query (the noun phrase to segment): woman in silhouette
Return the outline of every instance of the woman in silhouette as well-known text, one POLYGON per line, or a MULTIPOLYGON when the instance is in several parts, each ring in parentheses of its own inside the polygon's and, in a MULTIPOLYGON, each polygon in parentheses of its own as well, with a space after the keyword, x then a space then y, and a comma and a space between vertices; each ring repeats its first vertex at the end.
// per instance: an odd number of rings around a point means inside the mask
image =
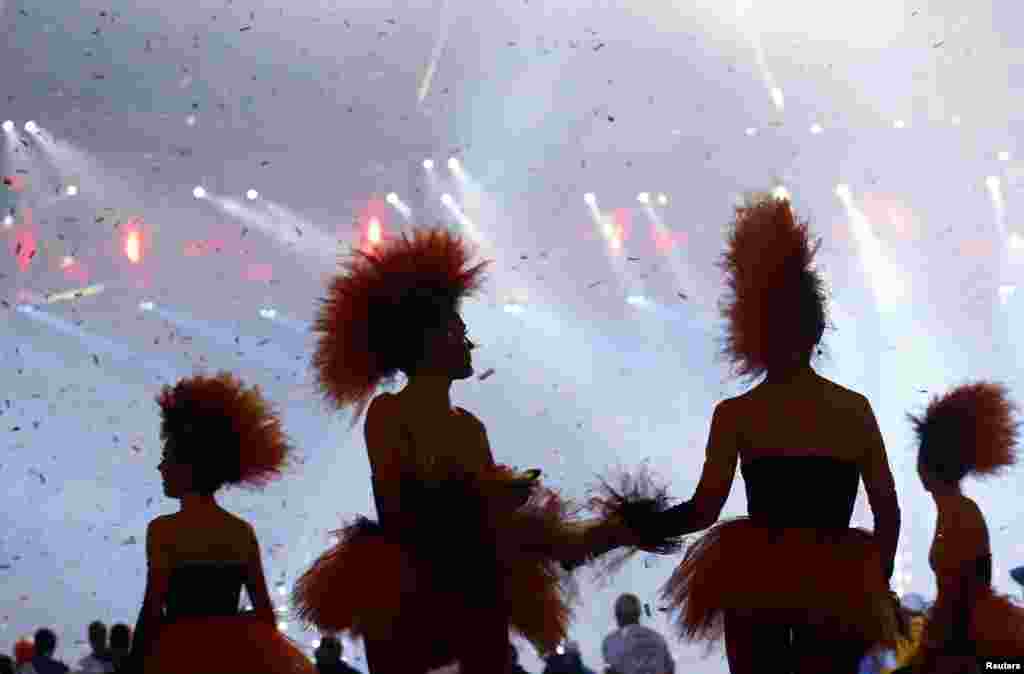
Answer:
POLYGON ((145 597, 136 628, 127 670, 149 674, 253 674, 258 672, 312 674, 315 670, 305 655, 278 631, 265 579, 258 542, 251 524, 218 506, 214 494, 224 485, 258 488, 280 475, 292 450, 272 409, 256 388, 247 389, 227 372, 212 377, 196 376, 164 388, 157 399, 162 415, 163 456, 159 467, 165 495, 181 502, 180 512, 155 518, 147 527, 146 550, 148 569, 145 597), (254 607, 253 615, 239 615, 240 592, 244 586, 254 607))
POLYGON ((978 656, 1024 657, 1024 609, 1014 605, 1009 598, 994 593, 991 586, 992 564, 989 533, 980 507, 960 490, 965 476, 994 476, 1015 463, 1019 424, 1012 419, 1017 408, 1002 385, 983 382, 959 387, 932 401, 922 417, 909 416, 919 440, 918 471, 923 486, 933 497, 937 511, 936 532, 929 552, 929 563, 935 574, 939 592, 929 614, 919 650, 910 663, 916 671, 943 674, 977 671, 978 656))
POLYGON ((724 635, 730 671, 737 674, 776 668, 780 671, 854 673, 867 650, 878 642, 894 644, 894 606, 888 590, 901 522, 892 474, 875 417, 866 397, 817 375, 810 362, 826 326, 826 299, 822 281, 811 265, 818 246, 810 246, 806 224, 796 221, 788 201, 765 197, 739 207, 722 264, 733 296, 722 308, 729 325, 724 351, 740 375, 767 377, 744 395, 722 401, 714 410, 702 474, 693 499, 633 523, 645 538, 680 536, 713 527, 695 541, 663 590, 663 598, 680 613, 678 625, 681 637, 712 642, 724 635), (730 491, 738 463, 744 476, 749 516, 716 523, 730 491), (859 484, 863 477, 875 521, 875 534, 849 527, 859 484))
POLYGON ((493 674, 506 668, 510 626, 542 650, 553 650, 567 635, 569 583, 557 563, 629 541, 630 531, 615 523, 580 528, 570 518, 567 504, 535 483, 539 470, 522 475, 495 463, 484 424, 471 413, 451 404, 451 383, 472 377, 471 342, 459 313, 460 300, 478 288, 486 262, 469 266, 469 252, 461 239, 445 230, 422 230, 355 255, 332 285, 315 327, 322 335, 314 360, 325 395, 339 408, 355 407, 354 425, 380 384, 403 372, 409 380, 399 394, 383 393, 372 399, 366 414, 365 436, 378 522, 361 517, 341 531, 340 542, 316 562, 297 583, 294 600, 300 618, 324 631, 347 631, 363 637, 370 674, 420 674, 458 660, 462 674, 493 674))

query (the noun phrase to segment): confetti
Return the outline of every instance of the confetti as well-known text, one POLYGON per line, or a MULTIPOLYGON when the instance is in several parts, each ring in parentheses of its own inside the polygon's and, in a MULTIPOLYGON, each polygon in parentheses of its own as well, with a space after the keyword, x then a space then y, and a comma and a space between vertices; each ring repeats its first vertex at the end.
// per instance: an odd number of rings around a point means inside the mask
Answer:
POLYGON ((483 381, 487 379, 495 374, 495 368, 489 368, 479 375, 478 378, 479 381, 483 381))

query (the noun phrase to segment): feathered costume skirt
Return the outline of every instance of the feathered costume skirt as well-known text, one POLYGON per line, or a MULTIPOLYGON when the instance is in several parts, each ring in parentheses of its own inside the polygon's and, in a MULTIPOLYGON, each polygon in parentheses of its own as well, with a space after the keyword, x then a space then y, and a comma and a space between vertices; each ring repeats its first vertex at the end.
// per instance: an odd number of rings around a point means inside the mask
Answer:
POLYGON ((267 620, 248 615, 225 617, 186 618, 161 626, 157 639, 144 662, 144 674, 316 674, 315 666, 296 645, 267 620))
MULTIPOLYGON (((968 636, 971 652, 956 655, 969 655, 981 657, 1004 658, 1024 658, 1024 607, 1016 605, 1007 597, 988 590, 981 594, 974 602, 968 628, 968 636)), ((934 656, 927 647, 929 641, 928 623, 926 623, 918 650, 910 659, 910 665, 919 669, 934 656)))
POLYGON ((746 517, 720 522, 697 539, 687 550, 684 559, 662 590, 662 598, 678 613, 677 626, 681 638, 713 644, 724 636, 724 619, 726 612, 793 625, 821 626, 839 638, 895 647, 898 631, 895 604, 889 592, 879 551, 870 532, 854 528, 831 531, 806 528, 781 528, 765 526, 746 517))
POLYGON ((500 502, 510 471, 484 483, 447 483, 430 487, 422 484, 403 486, 403 499, 416 492, 415 522, 391 532, 376 522, 361 516, 339 532, 339 542, 316 561, 297 582, 292 601, 301 620, 322 630, 343 631, 380 641, 406 642, 415 635, 417 643, 430 645, 429 665, 439 667, 453 660, 453 625, 439 617, 457 615, 472 622, 474 615, 504 615, 510 627, 543 651, 553 650, 566 637, 575 587, 558 562, 565 550, 581 543, 582 531, 569 516, 567 505, 548 489, 537 489, 523 507, 487 507, 485 503, 500 502))

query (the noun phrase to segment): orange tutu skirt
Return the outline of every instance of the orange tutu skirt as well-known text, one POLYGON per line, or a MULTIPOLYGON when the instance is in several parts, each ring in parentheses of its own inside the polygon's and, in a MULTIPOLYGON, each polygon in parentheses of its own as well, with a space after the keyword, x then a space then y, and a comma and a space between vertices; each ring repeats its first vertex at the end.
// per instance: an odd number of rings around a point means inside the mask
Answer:
MULTIPOLYGON (((974 603, 969 626, 969 637, 973 651, 965 655, 998 658, 1024 658, 1024 608, 1015 605, 1008 597, 989 591, 982 594, 974 603)), ((911 659, 911 664, 919 668, 930 660, 931 654, 927 648, 928 638, 928 628, 926 624, 919 648, 911 659)))
POLYGON ((182 619, 162 626, 157 639, 144 664, 144 674, 316 674, 315 666, 297 646, 274 626, 252 616, 231 616, 182 619))
MULTIPOLYGON (((581 531, 567 519, 565 508, 551 492, 540 491, 519 509, 490 513, 472 526, 442 516, 436 502, 413 536, 386 531, 380 524, 361 516, 340 532, 339 542, 323 555, 298 579, 292 599, 299 619, 326 631, 344 631, 378 640, 407 641, 409 629, 417 633, 417 640, 432 644, 430 660, 439 666, 451 661, 452 624, 438 619, 438 608, 471 624, 473 615, 498 612, 507 618, 511 628, 542 651, 552 650, 566 638, 571 615, 570 604, 575 591, 570 575, 563 573, 557 562, 566 549, 580 540, 581 531)), ((449 493, 440 498, 453 499, 449 493)))
POLYGON ((761 525, 745 517, 718 523, 694 542, 662 591, 662 598, 678 613, 677 626, 682 639, 715 642, 723 638, 725 612, 779 617, 797 624, 830 626, 842 638, 895 647, 898 634, 895 608, 883 570, 880 553, 870 532, 854 528, 830 532, 805 528, 774 528, 761 525))

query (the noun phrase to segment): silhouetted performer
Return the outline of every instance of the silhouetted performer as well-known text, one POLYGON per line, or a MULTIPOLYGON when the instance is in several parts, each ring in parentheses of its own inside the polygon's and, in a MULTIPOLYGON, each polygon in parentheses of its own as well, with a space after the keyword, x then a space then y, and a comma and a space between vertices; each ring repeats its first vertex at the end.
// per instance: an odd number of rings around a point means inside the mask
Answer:
POLYGON ((129 672, 143 666, 145 674, 312 674, 316 671, 306 656, 277 629, 260 555, 259 544, 251 524, 218 506, 214 495, 224 484, 258 488, 280 475, 292 450, 269 403, 262 398, 257 388, 247 389, 227 372, 213 377, 196 376, 164 388, 157 399, 162 415, 163 458, 159 466, 165 495, 181 501, 181 512, 156 518, 148 525, 146 547, 148 570, 145 598, 135 632, 129 672), (253 615, 239 615, 239 601, 243 585, 255 609, 253 615))
POLYGON ((933 496, 937 510, 936 529, 928 560, 937 578, 938 595, 928 614, 920 649, 911 662, 917 671, 944 674, 975 671, 978 656, 1005 657, 1024 657, 1024 611, 1007 597, 995 594, 991 586, 992 564, 989 533, 979 505, 960 491, 964 477, 997 475, 1015 463, 1019 424, 1012 419, 1017 408, 1002 385, 983 382, 959 387, 933 400, 922 417, 910 416, 919 440, 918 472, 924 488, 933 496))
POLYGON ((677 536, 711 528, 694 542, 663 590, 663 599, 680 612, 678 626, 682 638, 712 642, 724 635, 730 671, 735 674, 767 670, 853 674, 866 651, 879 642, 895 647, 896 601, 888 590, 901 522, 894 482, 878 425, 867 398, 819 376, 810 365, 826 326, 826 296, 823 281, 811 265, 819 244, 810 246, 806 224, 796 220, 787 201, 765 197, 738 209, 722 264, 732 296, 722 309, 729 325, 724 351, 739 375, 768 377, 745 394, 720 402, 714 410, 703 470, 694 498, 650 518, 640 528, 648 538, 677 536), (730 491, 738 463, 745 481, 749 516, 716 523, 730 491), (875 534, 850 527, 858 485, 863 477, 876 525, 875 534))
POLYGON ((471 343, 459 313, 460 300, 478 288, 485 263, 468 266, 469 252, 459 238, 445 230, 424 230, 355 254, 335 280, 315 325, 321 337, 314 360, 325 395, 340 409, 354 406, 353 426, 381 383, 404 372, 409 382, 398 394, 382 393, 369 404, 364 430, 379 523, 361 517, 341 531, 340 542, 317 561, 297 583, 294 599, 300 618, 327 632, 348 631, 364 639, 369 674, 420 674, 458 660, 462 674, 493 674, 506 670, 510 626, 542 650, 552 650, 565 638, 569 615, 569 579, 559 574, 558 560, 612 547, 616 537, 629 538, 630 531, 611 525, 579 529, 571 524, 565 502, 535 485, 538 470, 522 476, 495 464, 484 425, 471 413, 450 403, 451 384, 472 377, 471 343), (445 620, 438 620, 437 608, 444 607, 445 620))

